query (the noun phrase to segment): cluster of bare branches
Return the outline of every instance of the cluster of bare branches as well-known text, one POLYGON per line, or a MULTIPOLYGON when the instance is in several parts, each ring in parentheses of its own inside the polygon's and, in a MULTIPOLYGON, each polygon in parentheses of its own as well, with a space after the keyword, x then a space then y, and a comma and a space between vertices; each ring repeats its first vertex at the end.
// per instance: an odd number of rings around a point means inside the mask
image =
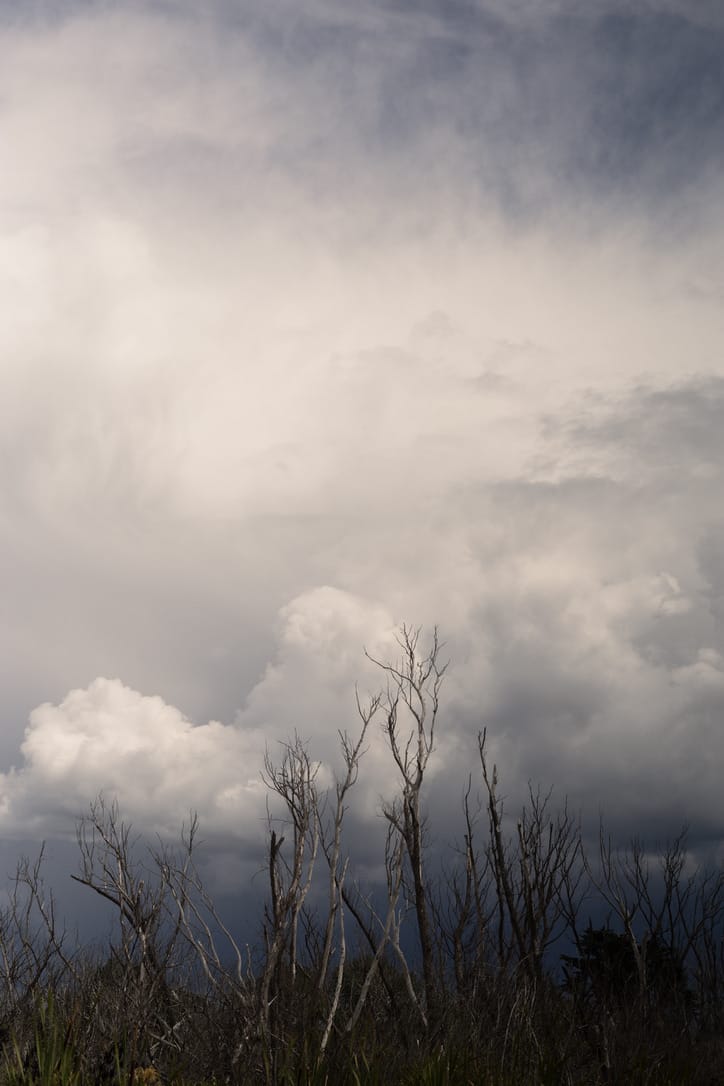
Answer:
POLYGON ((420 631, 401 627, 396 661, 376 660, 385 688, 364 704, 357 695, 357 729, 339 732, 341 772, 327 789, 309 746, 297 735, 266 757, 262 776, 268 790, 265 899, 256 946, 242 944, 213 901, 197 869, 198 821, 193 815, 175 847, 136 839, 115 803, 99 798, 78 824, 79 872, 72 877, 99 896, 116 917, 115 934, 103 951, 71 946, 41 879, 41 861, 20 863, 0 917, 0 1039, 22 1053, 32 1049, 28 1026, 50 993, 86 1082, 139 1081, 140 1070, 174 1082, 283 1083, 365 1081, 361 1068, 385 1082, 402 1081, 424 1066, 444 1067, 447 1081, 596 1083, 634 1081, 633 1068, 652 1067, 650 1081, 706 1083, 724 1080, 724 1049, 719 1038, 724 1004, 724 874, 692 867, 685 831, 663 848, 648 854, 639 840, 619 851, 602 829, 593 849, 587 848, 578 817, 533 785, 515 818, 506 811, 484 730, 477 740, 478 773, 469 775, 461 806, 461 840, 438 866, 428 846, 426 783, 440 721, 445 666, 437 630, 425 644, 420 631), (384 882, 371 890, 360 885, 348 847, 346 816, 372 734, 379 727, 396 772, 397 790, 382 802, 384 882))

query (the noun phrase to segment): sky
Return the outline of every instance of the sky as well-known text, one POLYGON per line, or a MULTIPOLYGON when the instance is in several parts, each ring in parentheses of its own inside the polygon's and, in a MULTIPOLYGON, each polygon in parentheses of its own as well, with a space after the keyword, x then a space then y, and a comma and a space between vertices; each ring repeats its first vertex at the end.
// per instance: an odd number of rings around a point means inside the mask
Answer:
MULTIPOLYGON (((339 765, 338 729, 356 730, 355 691, 374 693, 382 676, 363 654, 394 660, 399 624, 440 630, 449 664, 430 779, 431 847, 444 850, 460 831, 461 796, 484 726, 511 811, 538 781, 595 823, 601 811, 615 836, 663 840, 688 822, 694 850, 720 858, 724 841, 724 355, 724 16, 719 0, 353 0, 92 2, 0 3, 0 592, 0 833, 7 849, 73 838, 76 819, 101 790, 144 832, 170 834, 196 809, 207 846, 253 861, 265 840, 263 753, 298 731, 328 783, 339 765)), ((397 782, 381 729, 373 728, 350 816, 361 852, 397 782)))

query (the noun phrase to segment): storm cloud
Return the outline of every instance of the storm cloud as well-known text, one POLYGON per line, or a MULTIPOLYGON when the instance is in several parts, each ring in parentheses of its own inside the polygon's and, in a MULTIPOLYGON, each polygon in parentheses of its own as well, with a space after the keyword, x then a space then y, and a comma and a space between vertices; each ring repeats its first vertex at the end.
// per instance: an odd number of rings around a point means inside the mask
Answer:
MULTIPOLYGON (((264 831, 263 752, 297 730, 330 780, 338 759, 338 729, 355 729, 355 682, 371 693, 381 677, 363 653, 389 658, 399 622, 440 628, 450 659, 430 802, 439 814, 438 842, 448 839, 479 728, 485 726, 511 802, 538 779, 596 818, 602 808, 617 835, 667 836, 688 820, 694 842, 716 851, 724 835, 724 804, 717 778, 724 753, 724 515, 721 510, 724 428, 722 166, 724 24, 718 4, 662 2, 538 3, 272 3, 73 5, 0 6, 0 129, 10 150, 0 175, 0 573, 3 596, 0 819, 7 838, 72 835, 74 820, 99 791, 113 794, 139 827, 166 833, 197 808, 206 834, 251 851, 264 831)), ((358 785, 358 819, 371 826, 396 780, 376 732, 358 785)))

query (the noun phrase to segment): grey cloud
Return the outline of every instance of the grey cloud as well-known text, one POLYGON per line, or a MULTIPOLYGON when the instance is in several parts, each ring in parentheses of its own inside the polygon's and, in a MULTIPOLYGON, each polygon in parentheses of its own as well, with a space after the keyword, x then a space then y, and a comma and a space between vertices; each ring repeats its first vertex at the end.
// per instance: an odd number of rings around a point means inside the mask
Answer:
POLYGON ((562 199, 585 215, 617 213, 632 203, 638 215, 696 214, 695 193, 714 188, 722 154, 719 119, 724 105, 724 25, 694 21, 684 5, 603 3, 580 10, 580 5, 423 5, 415 7, 364 3, 353 8, 332 4, 215 6, 202 18, 188 6, 129 8, 126 20, 116 8, 79 7, 88 25, 112 33, 120 57, 135 24, 158 41, 168 26, 174 28, 151 72, 139 84, 146 118, 127 113, 130 126, 124 136, 125 169, 140 182, 174 188, 179 176, 235 206, 263 181, 279 194, 294 202, 294 191, 316 191, 334 202, 341 186, 360 193, 371 188, 382 206, 411 186, 438 207, 463 185, 474 198, 528 219, 556 207, 562 199), (180 92, 187 116, 198 108, 198 120, 185 130, 174 126, 173 94, 180 92), (180 61, 186 66, 183 87, 167 85, 165 71, 180 61), (249 138, 249 119, 268 132, 265 146, 249 138), (178 44, 189 31, 195 43, 178 44))
MULTIPOLYGON (((721 837, 724 818, 714 766, 720 764, 721 718, 724 711, 724 630, 721 605, 719 471, 695 471, 715 460, 720 434, 720 384, 714 380, 634 392, 611 406, 607 422, 570 432, 571 442, 581 441, 595 463, 594 443, 628 450, 611 478, 574 475, 555 484, 503 486, 475 499, 496 525, 493 550, 484 549, 486 533, 478 521, 481 580, 468 654, 478 660, 479 680, 467 680, 477 692, 480 721, 489 725, 492 747, 502 766, 513 767, 512 795, 518 798, 524 780, 552 782, 595 822, 599 805, 614 831, 624 838, 634 825, 653 838, 673 834, 684 821, 693 824, 693 839, 701 843, 721 837)), ((458 708, 467 720, 473 696, 470 685, 458 708)))
POLYGON ((292 15, 276 35, 270 18, 264 42, 273 58, 282 37, 286 62, 293 69, 297 55, 311 65, 312 79, 334 85, 348 124, 365 146, 394 159, 407 154, 424 160, 430 182, 443 179, 448 169, 476 181, 483 193, 515 211, 530 214, 567 193, 569 199, 635 201, 639 214, 646 211, 645 201, 666 201, 675 195, 688 199, 690 185, 700 185, 703 171, 714 171, 722 156, 719 120, 724 102, 722 25, 693 21, 684 6, 604 3, 585 8, 573 4, 488 6, 484 4, 426 5, 414 10, 396 5, 363 5, 349 26, 335 19, 335 4, 312 9, 311 16, 292 15))
POLYGON ((690 379, 665 388, 642 387, 615 402, 602 400, 588 419, 571 420, 568 431, 571 444, 581 449, 605 449, 621 463, 621 470, 633 481, 644 476, 649 481, 656 477, 668 485, 687 491, 698 486, 711 487, 724 468, 724 379, 716 375, 690 379))
MULTIPOLYGON (((3 760, 17 813, 32 826, 73 811, 102 777, 99 736, 90 726, 88 762, 52 776, 77 729, 67 692, 88 692, 97 676, 117 674, 137 732, 148 694, 161 696, 185 751, 192 747, 189 720, 221 720, 208 777, 190 797, 213 812, 213 775, 227 772, 221 750, 256 774, 261 749, 246 750, 244 735, 308 734, 314 755, 333 766, 337 727, 350 723, 355 678, 373 687, 361 650, 376 641, 384 656, 395 621, 439 622, 452 660, 431 802, 440 815, 438 842, 451 837, 478 727, 486 723, 512 805, 530 777, 607 813, 622 835, 696 820, 697 835, 722 833, 722 806, 714 777, 721 703, 721 394, 720 215, 702 201, 702 228, 685 236, 662 206, 693 189, 701 197, 720 150, 711 123, 721 98, 716 27, 707 38, 672 7, 605 8, 577 21, 561 4, 534 18, 528 5, 479 13, 461 4, 447 21, 433 4, 416 20, 409 5, 256 5, 227 10, 186 5, 91 8, 52 25, 14 26, 2 40, 3 109, 18 151, 0 180, 2 346, 0 578, 11 618, 4 632, 3 760), (31 710, 49 702, 28 731, 49 749, 18 751, 31 710), (644 211, 630 194, 638 186, 667 198, 644 211), (512 222, 499 205, 535 212, 512 222)), ((359 793, 358 840, 369 842, 391 769, 378 733, 359 793)), ((167 790, 169 823, 185 797, 152 750, 145 788, 155 775, 167 790)), ((136 772, 116 741, 120 786, 136 772)), ((153 804, 133 793, 134 814, 152 821, 153 804)))

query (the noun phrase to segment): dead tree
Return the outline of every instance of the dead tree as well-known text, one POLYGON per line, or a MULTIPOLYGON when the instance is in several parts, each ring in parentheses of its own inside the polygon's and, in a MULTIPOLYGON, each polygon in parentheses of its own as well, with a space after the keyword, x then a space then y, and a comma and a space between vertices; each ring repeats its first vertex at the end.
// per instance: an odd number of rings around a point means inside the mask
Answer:
POLYGON ((88 887, 117 910, 119 941, 111 946, 111 964, 125 1025, 129 1031, 130 1059, 145 1058, 161 1044, 173 1026, 169 997, 169 979, 174 969, 181 931, 181 918, 174 908, 171 891, 172 871, 177 864, 170 864, 165 854, 146 849, 149 864, 144 865, 137 853, 137 839, 132 836, 131 826, 122 820, 116 801, 108 804, 101 795, 91 806, 89 814, 78 821, 77 837, 81 856, 80 874, 70 877, 88 887))
POLYGON ((392 948, 398 959, 409 998, 422 1023, 423 1029, 427 1030, 427 1020, 424 1009, 420 1005, 414 987, 407 962, 401 949, 399 936, 402 918, 398 905, 402 883, 404 860, 404 840, 394 826, 389 824, 385 847, 385 864, 387 888, 385 918, 377 912, 369 898, 363 898, 358 888, 355 899, 343 888, 343 898, 366 940, 372 953, 355 1003, 344 1029, 345 1035, 351 1036, 359 1020, 375 978, 379 975, 386 992, 392 1017, 398 1017, 395 992, 383 967, 383 958, 388 945, 392 948))
MULTIPOLYGON (((265 783, 283 802, 283 812, 280 820, 291 835, 291 855, 288 861, 282 851, 286 838, 275 831, 273 814, 268 815, 270 832, 268 857, 269 901, 266 910, 265 939, 265 958, 260 985, 258 1024, 266 1060, 274 1060, 279 1036, 272 1036, 270 1012, 274 1006, 274 1026, 279 1022, 280 1001, 295 985, 298 963, 298 938, 299 918, 312 882, 319 845, 319 798, 316 786, 317 766, 312 762, 305 744, 297 737, 283 745, 283 757, 276 765, 267 751, 262 777, 265 783)), ((275 1074, 267 1062, 267 1078, 275 1074)))
POLYGON ((383 807, 384 815, 399 833, 404 843, 412 881, 412 896, 419 939, 428 1028, 434 1032, 439 1020, 439 981, 436 965, 436 948, 424 860, 423 819, 421 796, 425 772, 433 749, 440 702, 440 692, 447 665, 441 665, 439 659, 441 648, 436 627, 433 633, 432 644, 426 653, 419 650, 420 629, 413 630, 403 625, 397 640, 402 654, 398 662, 391 664, 368 657, 384 671, 387 677, 384 731, 402 782, 401 795, 383 807))
POLYGON ((57 919, 55 902, 52 892, 46 892, 42 875, 44 844, 34 862, 26 857, 20 859, 6 895, 6 903, 0 911, 0 1042, 5 1043, 11 1032, 29 1043, 34 1009, 43 992, 59 988, 65 979, 77 977, 76 949, 66 949, 66 931, 57 919))
POLYGON ((321 1056, 326 1050, 339 1006, 346 956, 346 944, 343 894, 349 858, 342 858, 342 832, 348 794, 358 780, 360 760, 364 752, 365 738, 370 724, 379 709, 381 698, 377 695, 364 707, 356 693, 357 711, 362 724, 355 742, 344 732, 339 732, 345 774, 335 782, 335 800, 330 827, 325 827, 320 811, 320 826, 322 845, 329 869, 329 900, 322 952, 317 977, 317 990, 320 997, 324 991, 333 949, 335 928, 338 934, 339 946, 336 980, 319 1048, 321 1056))
MULTIPOLYGON (((250 947, 241 945, 225 922, 192 861, 190 846, 187 856, 189 862, 173 867, 170 873, 169 890, 178 911, 182 936, 200 970, 202 983, 194 986, 201 996, 197 1004, 198 1013, 192 1017, 196 1037, 192 1042, 195 1050, 212 1048, 218 1061, 232 1067, 249 1058, 256 1044, 258 1012, 257 987, 250 947)), ((191 826, 197 826, 195 816, 191 826)))
POLYGON ((529 785, 528 800, 517 823, 515 840, 506 840, 503 829, 503 804, 497 793, 498 779, 496 765, 489 772, 485 747, 486 735, 484 731, 477 737, 483 779, 486 787, 489 824, 489 855, 496 885, 498 904, 498 959, 503 966, 512 961, 519 966, 536 982, 542 978, 545 952, 568 925, 571 911, 575 914, 578 889, 583 873, 582 845, 579 825, 565 806, 556 813, 550 811, 550 791, 544 794, 529 785))
MULTIPOLYGON (((721 987, 721 967, 717 967, 717 952, 710 953, 714 947, 721 953, 721 926, 724 919, 724 873, 692 867, 687 874, 688 859, 686 826, 672 841, 650 853, 637 838, 625 849, 615 849, 601 824, 599 833, 598 868, 588 865, 590 876, 602 900, 606 902, 622 927, 636 965, 639 999, 643 1005, 652 997, 657 962, 654 956, 664 946, 682 968, 687 961, 692 964, 695 983, 699 988, 705 975, 711 980, 720 975, 714 990, 721 987)), ((705 1002, 702 991, 700 999, 702 1006, 705 1002)))
POLYGON ((497 904, 491 891, 494 886, 490 850, 479 851, 476 844, 477 823, 480 811, 471 807, 472 776, 469 776, 463 797, 464 835, 462 845, 454 847, 459 859, 451 870, 445 869, 435 905, 435 920, 447 960, 452 965, 457 995, 469 1005, 479 993, 489 968, 490 933, 494 926, 497 904))

